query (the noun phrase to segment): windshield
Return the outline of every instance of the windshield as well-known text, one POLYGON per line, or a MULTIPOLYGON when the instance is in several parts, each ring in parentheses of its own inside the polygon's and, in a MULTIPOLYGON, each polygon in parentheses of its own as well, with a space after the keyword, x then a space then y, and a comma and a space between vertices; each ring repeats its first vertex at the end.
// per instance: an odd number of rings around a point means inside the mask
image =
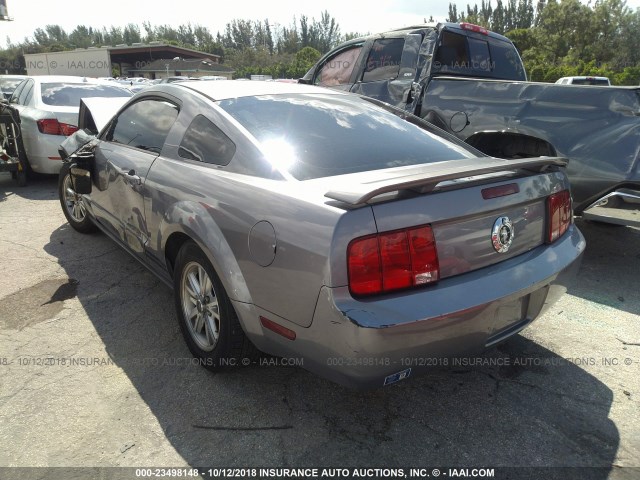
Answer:
POLYGON ((44 104, 54 106, 60 106, 79 107, 81 98, 92 97, 128 97, 133 96, 131 92, 125 89, 114 86, 95 84, 50 83, 42 83, 42 100, 44 104))
POLYGON ((0 81, 0 87, 4 93, 8 93, 10 94, 15 90, 19 83, 20 83, 25 79, 23 78, 5 78, 0 81))
POLYGON ((261 143, 262 151, 267 161, 280 170, 288 172, 296 179, 302 180, 402 166, 415 165, 477 156, 469 150, 407 121, 354 95, 318 94, 272 95, 240 98, 220 101, 219 105, 239 122, 261 143))
POLYGON ((489 36, 483 36, 476 38, 448 30, 444 30, 439 40, 433 67, 434 72, 469 76, 495 78, 509 80, 527 80, 522 61, 515 47, 512 43, 489 36))
POLYGON ((610 84, 608 80, 606 79, 588 78, 584 78, 586 79, 573 79, 571 83, 571 84, 576 85, 590 85, 605 86, 609 86, 610 84))

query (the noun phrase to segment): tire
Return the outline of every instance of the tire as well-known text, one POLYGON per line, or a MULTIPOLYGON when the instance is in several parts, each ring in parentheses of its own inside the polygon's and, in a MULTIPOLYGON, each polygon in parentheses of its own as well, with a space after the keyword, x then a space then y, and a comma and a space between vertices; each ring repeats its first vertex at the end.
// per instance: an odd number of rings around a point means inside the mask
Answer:
POLYGON ((97 230, 96 226, 90 218, 87 211, 82 196, 75 193, 72 184, 68 165, 64 165, 60 172, 58 184, 58 189, 59 197, 63 212, 69 224, 77 231, 81 233, 91 233, 97 230))
POLYGON ((249 364, 256 356, 257 350, 246 337, 240 324, 236 313, 220 280, 206 256, 194 242, 188 241, 181 248, 176 259, 174 273, 174 287, 176 312, 182 333, 189 349, 194 356, 202 360, 201 364, 209 370, 218 371, 232 366, 249 364))
POLYGON ((23 170, 16 172, 16 177, 18 186, 21 187, 25 187, 27 183, 27 174, 26 170, 23 169, 23 170))
POLYGON ((29 179, 34 179, 38 178, 38 174, 32 169, 27 157, 22 140, 21 136, 17 138, 17 143, 18 157, 22 165, 23 169, 25 173, 25 177, 29 179))
POLYGON ((23 187, 26 186, 29 173, 30 167, 22 146, 22 141, 20 140, 19 144, 20 148, 19 157, 19 169, 16 173, 16 177, 19 187, 23 187))

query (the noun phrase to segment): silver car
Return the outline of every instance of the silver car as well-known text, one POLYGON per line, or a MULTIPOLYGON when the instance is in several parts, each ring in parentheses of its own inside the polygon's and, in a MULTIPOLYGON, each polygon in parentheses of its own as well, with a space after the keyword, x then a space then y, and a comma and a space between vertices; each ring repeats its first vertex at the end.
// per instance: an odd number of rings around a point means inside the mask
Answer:
POLYGON ((37 173, 50 174, 58 174, 62 166, 61 158, 58 152, 59 145, 64 138, 74 133, 77 129, 77 121, 81 97, 129 97, 133 95, 129 90, 106 82, 100 82, 83 77, 63 76, 32 76, 25 79, 16 87, 9 101, 19 112, 22 144, 28 160, 28 166, 37 173))
POLYGON ((252 345, 269 354, 297 359, 305 368, 340 383, 360 388, 393 384, 433 364, 433 359, 477 353, 523 330, 564 292, 576 272, 586 242, 572 221, 570 192, 562 158, 504 160, 488 157, 417 118, 359 96, 308 86, 278 82, 178 82, 151 87, 127 102, 97 136, 69 158, 60 175, 60 200, 69 224, 81 233, 99 228, 174 289, 177 315, 187 345, 202 364, 212 369, 250 363, 252 345))

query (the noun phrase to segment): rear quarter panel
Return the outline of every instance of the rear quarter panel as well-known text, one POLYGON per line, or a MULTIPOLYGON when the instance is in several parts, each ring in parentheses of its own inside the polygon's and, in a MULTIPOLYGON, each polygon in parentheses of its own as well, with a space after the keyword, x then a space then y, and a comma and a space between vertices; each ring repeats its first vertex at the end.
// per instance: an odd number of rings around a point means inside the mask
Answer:
POLYGON ((150 252, 164 263, 164 253, 167 240, 174 232, 184 233, 198 243, 207 255, 223 283, 231 299, 252 304, 302 326, 310 326, 318 295, 327 276, 329 251, 335 226, 343 212, 334 208, 300 199, 297 192, 288 191, 286 181, 259 179, 255 177, 224 172, 209 166, 159 158, 152 167, 145 186, 148 196, 145 210, 151 237, 150 252), (273 226, 274 236, 263 241, 260 253, 250 244, 250 232, 260 222, 273 226), (270 250, 274 254, 271 263, 260 261, 270 250))

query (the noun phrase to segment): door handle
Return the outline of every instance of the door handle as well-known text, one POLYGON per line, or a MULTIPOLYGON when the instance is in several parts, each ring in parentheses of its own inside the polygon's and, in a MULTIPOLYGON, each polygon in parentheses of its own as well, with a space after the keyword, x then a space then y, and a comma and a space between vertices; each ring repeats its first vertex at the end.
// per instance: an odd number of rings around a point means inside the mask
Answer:
POLYGON ((134 169, 132 169, 128 171, 123 171, 123 174, 126 179, 133 185, 141 185, 142 183, 141 179, 136 173, 134 169))

